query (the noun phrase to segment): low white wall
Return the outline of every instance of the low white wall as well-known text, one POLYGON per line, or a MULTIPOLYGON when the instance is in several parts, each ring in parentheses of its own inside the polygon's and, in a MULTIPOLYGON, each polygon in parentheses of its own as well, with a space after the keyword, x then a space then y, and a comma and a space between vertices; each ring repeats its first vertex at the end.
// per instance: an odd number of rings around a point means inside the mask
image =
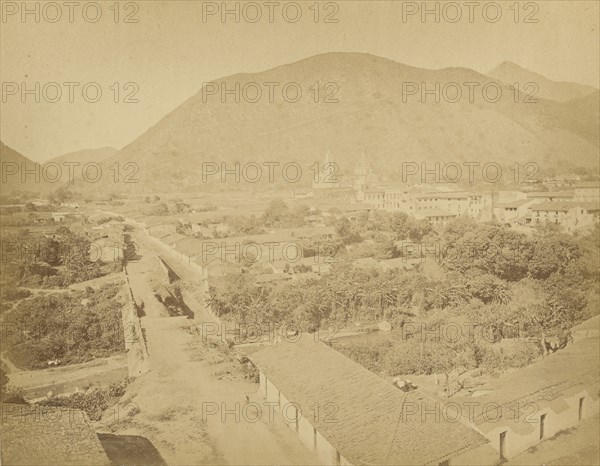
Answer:
POLYGON ((579 400, 583 397, 582 419, 595 415, 600 411, 600 405, 598 397, 594 397, 585 389, 584 389, 573 395, 562 400, 569 406, 560 412, 556 412, 549 406, 540 409, 534 413, 530 413, 532 408, 527 409, 523 408, 519 418, 520 423, 528 422, 532 427, 531 432, 521 433, 513 430, 514 422, 498 422, 494 429, 482 434, 489 439, 492 447, 497 451, 499 460, 500 446, 500 434, 506 431, 504 451, 507 459, 511 458, 549 438, 561 431, 574 426, 579 422, 579 400), (546 414, 544 421, 544 435, 540 440, 540 419, 543 414, 546 414))
MULTIPOLYGON (((326 465, 336 465, 337 450, 317 431, 315 437, 314 428, 308 420, 302 416, 301 412, 296 409, 294 404, 284 396, 262 371, 259 374, 259 393, 264 397, 266 388, 266 398, 268 402, 279 402, 279 406, 275 410, 277 414, 288 427, 297 432, 300 440, 308 449, 315 452, 321 464, 326 465), (298 428, 296 431, 296 422, 289 422, 297 417, 298 419, 298 428), (285 414, 281 411, 285 408, 285 414)), ((340 464, 347 465, 351 464, 344 458, 340 456, 340 464)))

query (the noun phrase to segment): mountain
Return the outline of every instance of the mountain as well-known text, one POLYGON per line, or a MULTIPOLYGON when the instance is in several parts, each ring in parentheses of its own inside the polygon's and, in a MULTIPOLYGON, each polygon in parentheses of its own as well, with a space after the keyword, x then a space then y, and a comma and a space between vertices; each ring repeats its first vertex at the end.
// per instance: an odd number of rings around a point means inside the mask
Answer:
MULTIPOLYGON (((115 155, 118 150, 109 146, 95 149, 85 149, 64 154, 50 159, 43 163, 49 171, 51 166, 57 167, 53 164, 58 164, 61 176, 60 181, 68 184, 70 177, 76 178, 83 172, 81 171, 86 170, 86 176, 95 177, 95 164, 100 164, 105 160, 115 155), (75 163, 80 165, 70 165, 75 163)), ((102 177, 106 176, 111 177, 107 167, 106 170, 103 170, 102 177)))
MULTIPOLYGON (((570 100, 580 98, 591 94, 598 90, 593 87, 569 82, 559 82, 551 80, 537 73, 528 70, 510 61, 506 61, 487 73, 487 76, 504 82, 509 85, 517 83, 522 87, 527 83, 535 83, 539 88, 536 95, 541 98, 548 99, 560 102, 566 102, 570 100)), ((533 88, 529 91, 532 92, 533 88)))
POLYGON ((57 187, 49 182, 43 175, 40 164, 36 163, 0 141, 0 162, 1 170, 0 185, 2 197, 15 191, 47 192, 57 187))
POLYGON ((112 147, 101 147, 103 148, 91 149, 84 149, 77 151, 67 153, 60 156, 54 157, 46 161, 45 163, 53 162, 55 163, 62 164, 66 162, 77 162, 83 165, 87 163, 94 162, 98 163, 114 155, 118 150, 112 147))
MULTIPOLYGON (((526 97, 506 85, 497 90, 497 80, 467 68, 421 69, 371 55, 358 53, 327 53, 253 74, 238 74, 215 80, 217 88, 232 89, 237 85, 246 90, 246 99, 235 102, 232 96, 209 95, 213 85, 207 85, 121 150, 104 161, 105 165, 130 163, 136 168, 135 183, 111 183, 106 189, 125 189, 140 192, 204 189, 208 187, 202 178, 203 163, 246 163, 280 162, 275 172, 276 180, 282 179, 281 165, 294 161, 303 167, 304 183, 309 184, 314 173, 308 168, 316 162, 322 163, 328 150, 343 172, 352 171, 365 151, 375 171, 398 178, 405 162, 497 163, 506 166, 535 162, 541 169, 568 164, 593 168, 598 168, 599 123, 597 114, 592 111, 594 94, 566 102, 540 99, 535 103, 523 103, 526 97), (411 95, 408 91, 415 86, 434 90, 437 82, 448 98, 435 102, 433 96, 411 95), (302 96, 295 104, 293 86, 295 82, 301 87, 302 96), (265 83, 278 83, 272 101, 265 83), (471 102, 468 87, 462 83, 477 83, 471 102), (446 83, 456 83, 462 95, 451 104, 457 89, 446 83), (282 90, 287 83, 289 102, 282 97, 282 90), (263 90, 261 98, 255 98, 257 85, 263 90), (483 98, 482 88, 488 85, 488 99, 483 98), (495 91, 501 93, 498 101, 493 103, 495 91)), ((227 184, 220 184, 221 189, 234 189, 231 174, 227 184)), ((468 169, 463 166, 463 179, 468 176, 468 169)), ((211 178, 217 185, 221 178, 217 175, 211 178)), ((98 186, 87 183, 88 188, 97 190, 98 186)), ((262 180, 269 175, 265 167, 262 180)), ((295 175, 291 169, 287 180, 295 175)))

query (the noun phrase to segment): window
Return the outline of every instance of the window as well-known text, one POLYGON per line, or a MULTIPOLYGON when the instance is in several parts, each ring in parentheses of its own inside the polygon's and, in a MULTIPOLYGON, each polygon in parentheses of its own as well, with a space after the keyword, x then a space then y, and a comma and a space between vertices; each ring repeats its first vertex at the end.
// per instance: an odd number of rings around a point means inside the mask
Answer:
POLYGON ((546 416, 546 414, 542 414, 540 417, 540 436, 539 434, 540 441, 544 436, 544 427, 546 416))
POLYGON ((581 420, 583 416, 583 409, 584 397, 582 397, 579 399, 578 416, 578 420, 581 420))
POLYGON ((506 439, 507 431, 503 431, 505 432, 500 433, 499 440, 499 446, 500 460, 506 460, 506 439))

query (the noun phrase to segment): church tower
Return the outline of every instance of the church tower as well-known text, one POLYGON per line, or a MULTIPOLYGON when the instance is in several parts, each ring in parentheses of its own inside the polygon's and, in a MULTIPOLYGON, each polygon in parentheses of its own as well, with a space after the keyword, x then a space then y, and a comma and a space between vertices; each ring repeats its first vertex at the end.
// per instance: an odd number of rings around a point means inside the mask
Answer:
POLYGON ((366 149, 364 149, 362 154, 357 165, 354 170, 354 176, 360 176, 366 177, 373 173, 373 169, 367 158, 366 149))
POLYGON ((330 188, 335 188, 339 187, 339 175, 337 172, 337 164, 332 160, 331 152, 327 149, 324 162, 318 167, 319 171, 317 179, 313 179, 312 187, 321 189, 330 188))

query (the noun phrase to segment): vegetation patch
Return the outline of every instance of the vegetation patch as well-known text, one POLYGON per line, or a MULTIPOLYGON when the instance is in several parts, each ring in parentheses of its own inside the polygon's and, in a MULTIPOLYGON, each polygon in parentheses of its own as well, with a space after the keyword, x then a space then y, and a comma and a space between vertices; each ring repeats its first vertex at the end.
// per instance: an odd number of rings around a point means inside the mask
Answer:
POLYGON ((40 369, 55 365, 62 365, 84 362, 125 350, 124 345, 121 311, 125 303, 121 284, 107 284, 96 290, 89 287, 82 291, 73 291, 66 293, 49 293, 19 302, 5 317, 6 328, 11 330, 8 334, 3 346, 11 362, 21 369, 40 369))

